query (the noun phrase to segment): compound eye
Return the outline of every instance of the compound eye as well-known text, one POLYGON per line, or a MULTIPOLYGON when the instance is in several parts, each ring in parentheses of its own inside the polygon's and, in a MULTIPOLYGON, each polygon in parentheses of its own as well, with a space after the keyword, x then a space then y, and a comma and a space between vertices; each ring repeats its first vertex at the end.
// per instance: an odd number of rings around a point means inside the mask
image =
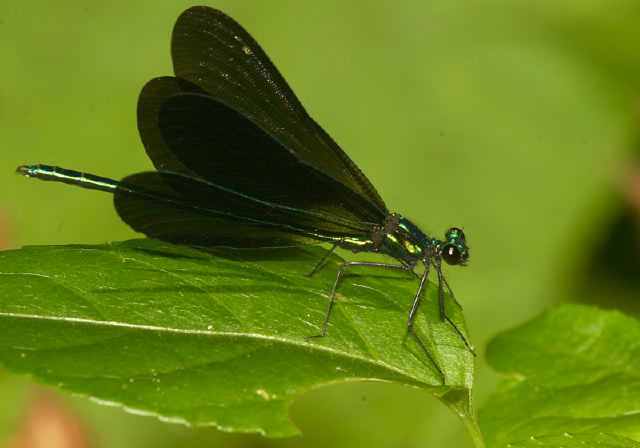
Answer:
POLYGON ((445 234, 446 239, 449 240, 456 238, 461 240, 464 241, 465 237, 464 233, 461 229, 456 227, 451 227, 453 228, 448 229, 446 233, 445 234))
POLYGON ((456 245, 448 244, 442 248, 441 255, 445 262, 450 265, 457 265, 461 263, 461 252, 456 245))

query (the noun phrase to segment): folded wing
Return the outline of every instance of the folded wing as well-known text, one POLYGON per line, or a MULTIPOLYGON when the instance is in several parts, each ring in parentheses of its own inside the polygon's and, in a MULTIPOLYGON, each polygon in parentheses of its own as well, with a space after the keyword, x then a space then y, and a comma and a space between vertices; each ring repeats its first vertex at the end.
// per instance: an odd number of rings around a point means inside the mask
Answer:
MULTIPOLYGON (((319 125, 309 116, 284 79, 257 43, 240 25, 220 11, 199 5, 182 12, 175 25, 172 40, 172 58, 177 78, 187 81, 220 102, 234 109, 261 128, 299 161, 312 167, 339 182, 369 202, 383 215, 387 210, 385 204, 375 189, 354 163, 319 125)), ((200 175, 212 181, 217 181, 201 171, 200 175)))

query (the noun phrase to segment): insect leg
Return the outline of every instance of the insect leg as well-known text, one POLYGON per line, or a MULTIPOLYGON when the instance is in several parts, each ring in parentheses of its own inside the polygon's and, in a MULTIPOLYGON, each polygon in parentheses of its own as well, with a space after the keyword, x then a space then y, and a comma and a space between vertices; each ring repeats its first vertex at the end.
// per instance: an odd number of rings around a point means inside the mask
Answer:
POLYGON ((370 262, 343 262, 339 269, 333 286, 328 305, 322 330, 320 334, 306 337, 305 339, 318 338, 324 337, 326 334, 329 322, 331 312, 335 299, 335 294, 339 283, 345 268, 355 266, 379 267, 409 271, 413 269, 413 266, 409 265, 400 265, 388 263, 370 262))
POLYGON ((440 375, 444 384, 446 382, 444 373, 426 346, 415 331, 414 326, 416 316, 419 305, 420 305, 424 288, 429 272, 429 265, 426 263, 424 272, 420 278, 420 282, 419 287, 416 293, 408 319, 407 326, 408 332, 421 348, 431 362, 435 367, 440 375))
POLYGON ((454 322, 446 315, 444 303, 444 285, 446 284, 447 289, 451 292, 450 288, 444 279, 441 268, 441 264, 439 259, 435 259, 433 263, 436 269, 438 277, 439 299, 440 316, 442 321, 447 321, 457 333, 464 343, 467 349, 472 353, 474 357, 477 356, 474 350, 466 338, 454 322))
POLYGON ((460 308, 461 309, 463 309, 463 307, 461 303, 457 300, 453 292, 446 279, 443 275, 443 281, 444 285, 449 293, 449 294, 451 298, 460 308))
POLYGON ((315 274, 321 269, 322 269, 329 259, 331 255, 335 250, 338 246, 335 244, 330 248, 332 249, 327 250, 323 257, 313 269, 312 271, 307 274, 304 275, 307 277, 311 277, 315 274))

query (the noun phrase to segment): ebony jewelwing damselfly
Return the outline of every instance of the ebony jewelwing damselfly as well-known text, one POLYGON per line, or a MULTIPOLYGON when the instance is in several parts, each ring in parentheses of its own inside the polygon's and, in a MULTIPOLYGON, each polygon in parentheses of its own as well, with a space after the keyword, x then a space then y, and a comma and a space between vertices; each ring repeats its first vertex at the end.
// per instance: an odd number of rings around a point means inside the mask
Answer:
POLYGON ((453 327, 469 350, 473 352, 466 338, 444 311, 444 288, 455 299, 442 273, 441 260, 452 265, 465 265, 469 255, 463 231, 454 227, 446 231, 444 241, 427 236, 405 217, 389 211, 374 187, 354 163, 323 129, 309 116, 284 79, 254 39, 235 21, 218 10, 202 6, 189 8, 180 15, 173 30, 171 50, 175 76, 154 78, 144 86, 138 100, 138 127, 143 144, 157 171, 133 174, 119 181, 53 166, 39 164, 19 167, 18 172, 23 175, 113 193, 116 211, 129 226, 149 237, 172 243, 208 248, 221 246, 239 248, 281 247, 318 242, 331 243, 332 247, 309 275, 321 269, 335 248, 383 254, 394 258, 398 263, 343 261, 336 275, 320 334, 311 337, 325 337, 337 288, 345 268, 357 266, 381 267, 412 272, 420 263, 424 267, 408 318, 407 330, 445 380, 442 369, 414 329, 415 318, 430 269, 435 268, 438 280, 440 317, 453 327))

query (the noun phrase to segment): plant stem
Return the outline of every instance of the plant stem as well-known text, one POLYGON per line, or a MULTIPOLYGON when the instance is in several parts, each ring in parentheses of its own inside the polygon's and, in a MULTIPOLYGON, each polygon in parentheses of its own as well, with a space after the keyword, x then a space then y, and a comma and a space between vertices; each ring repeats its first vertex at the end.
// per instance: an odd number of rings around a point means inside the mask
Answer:
POLYGON ((475 448, 485 448, 484 441, 479 427, 476 420, 466 417, 461 419, 468 433, 475 448))
POLYGON ((485 448, 485 446, 480 428, 477 422, 473 400, 469 390, 463 389, 465 390, 455 390, 450 392, 439 398, 451 409, 452 409, 462 422, 468 433, 474 448, 485 448))

